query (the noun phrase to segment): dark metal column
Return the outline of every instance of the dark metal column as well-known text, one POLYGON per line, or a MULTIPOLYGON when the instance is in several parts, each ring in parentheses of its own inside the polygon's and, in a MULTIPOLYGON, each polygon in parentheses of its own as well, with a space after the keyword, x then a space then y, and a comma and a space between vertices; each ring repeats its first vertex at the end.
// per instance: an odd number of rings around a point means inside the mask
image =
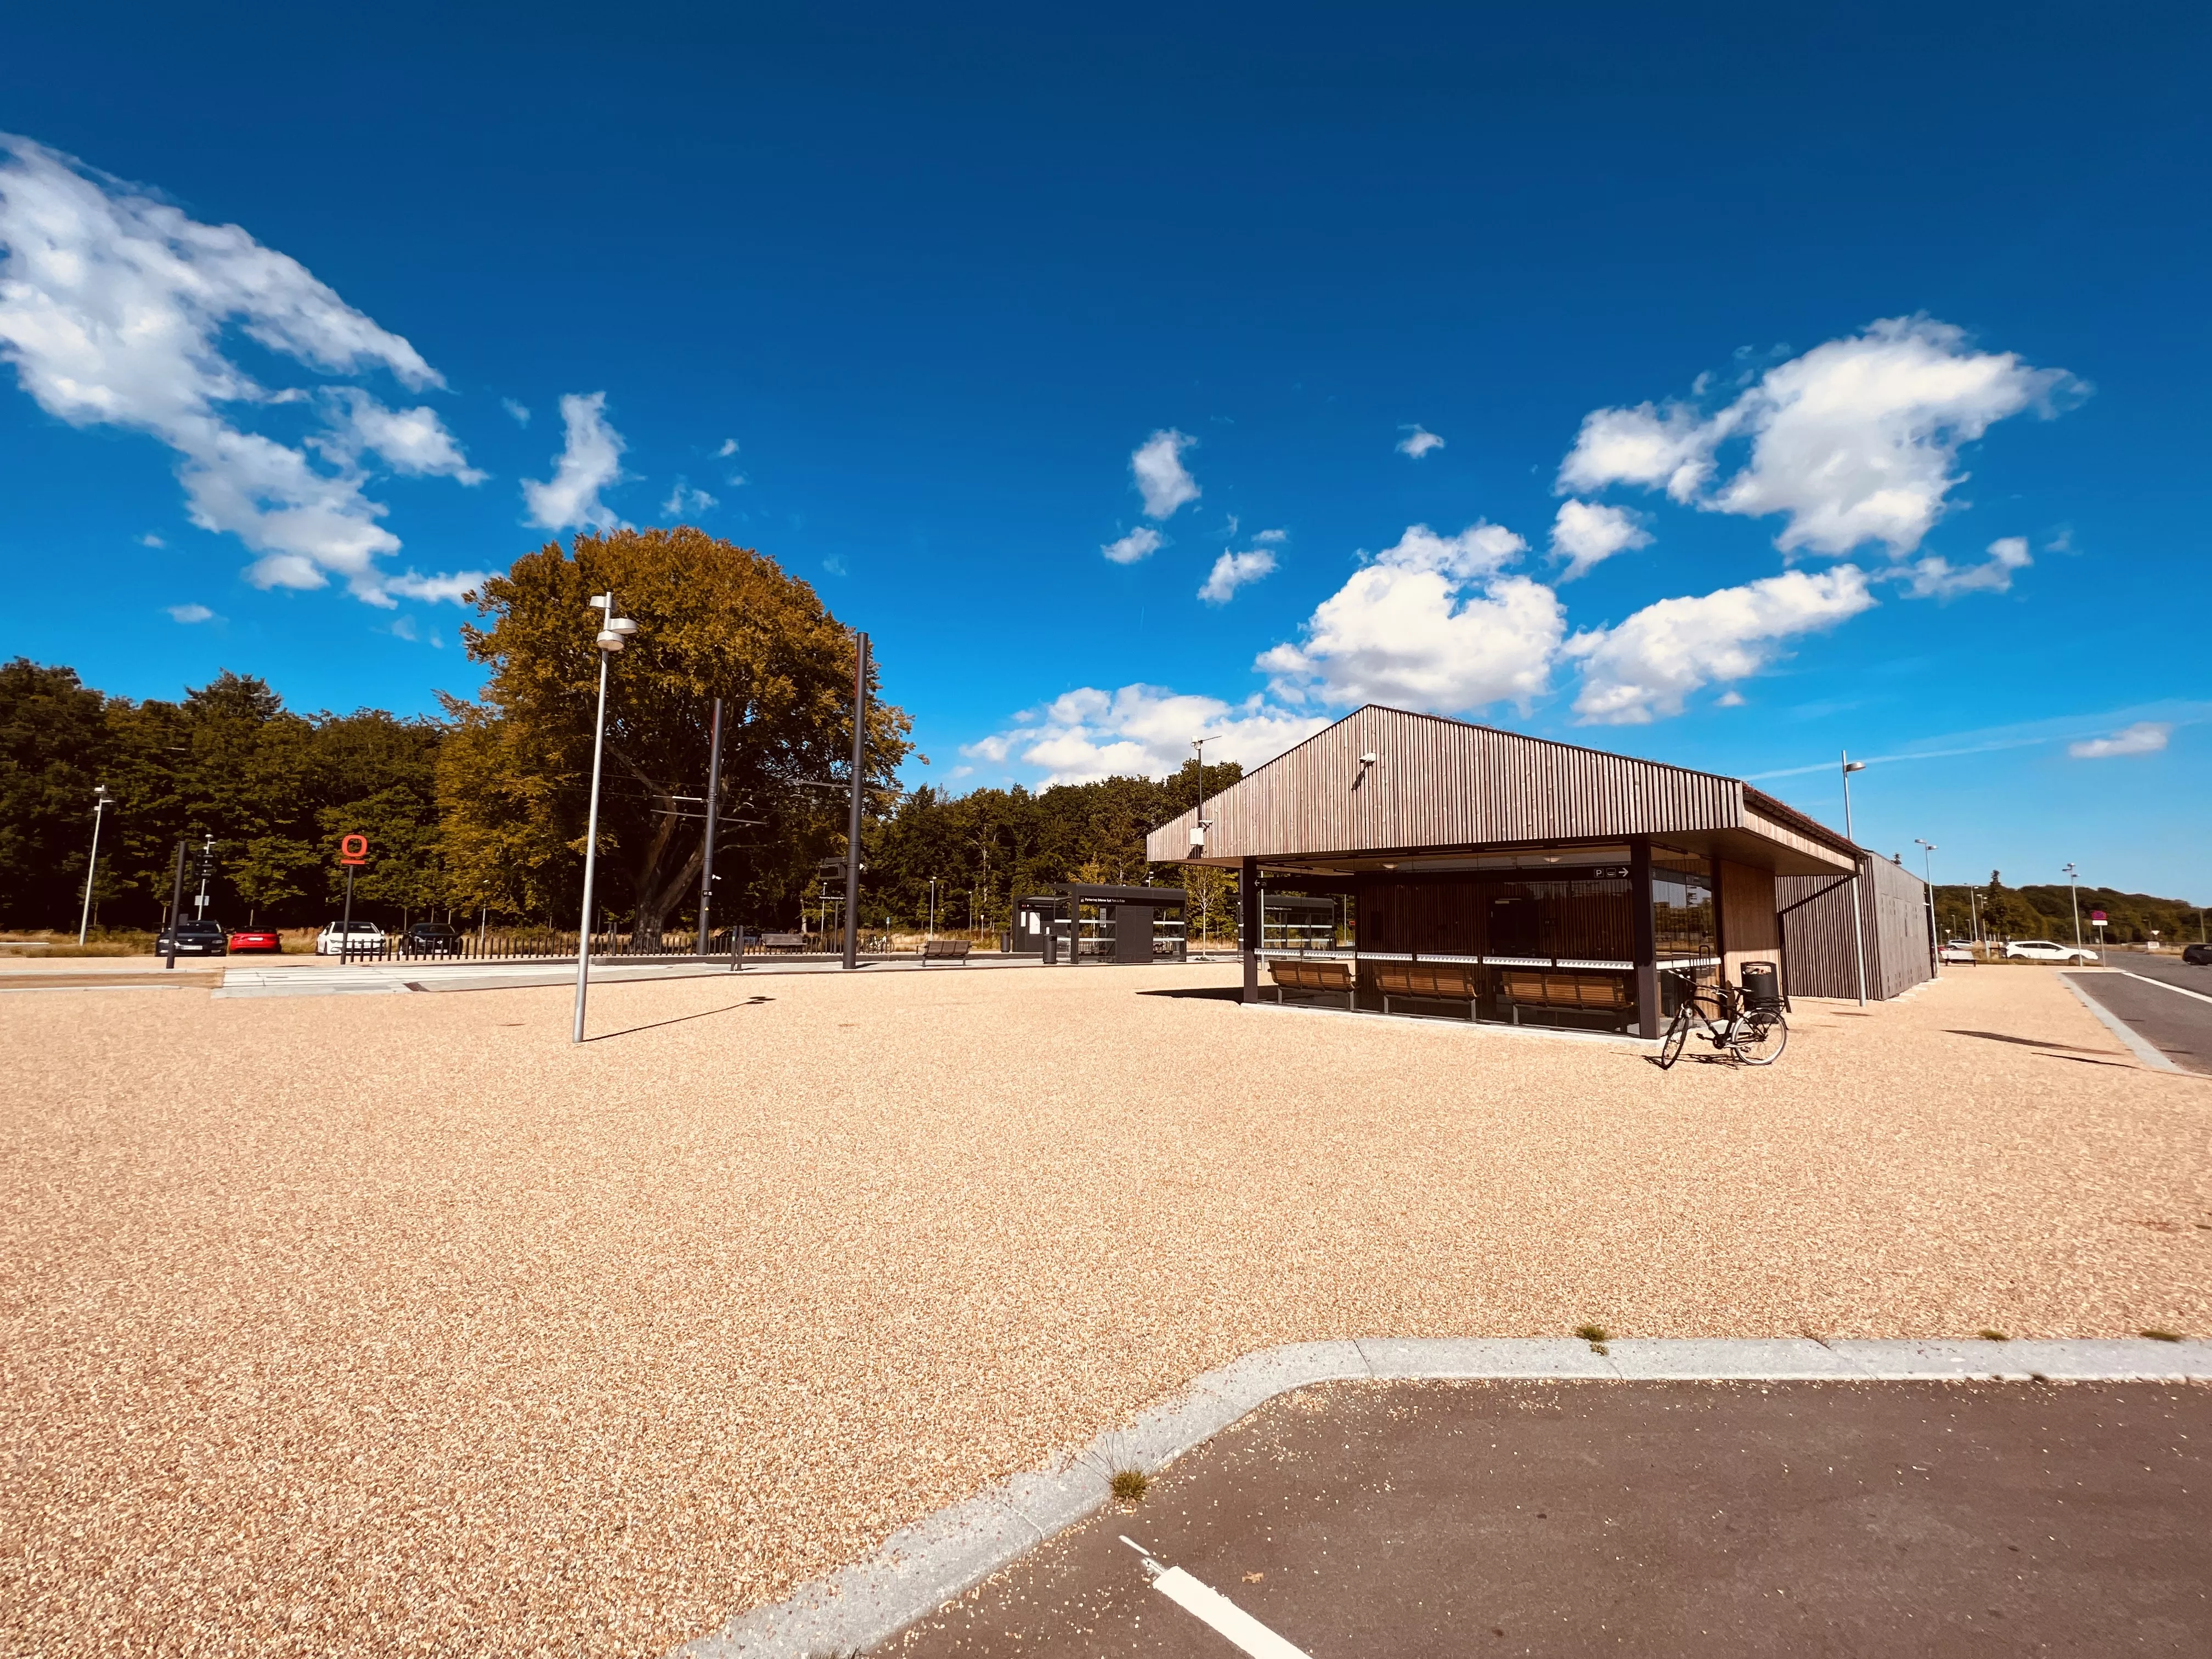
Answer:
POLYGON ((1246 856, 1240 866, 1240 898, 1243 971, 1243 1000, 1255 1004, 1259 998, 1259 969, 1262 928, 1262 900, 1258 859, 1246 856))
POLYGON ((713 702, 709 773, 706 801, 703 854, 695 955, 703 957, 708 954, 713 894, 712 889, 719 799, 719 781, 722 734, 722 699, 717 696, 713 702))
POLYGON ((1662 1034, 1661 1004, 1656 963, 1656 939, 1650 847, 1648 838, 1632 838, 1630 867, 1633 953, 1638 1036, 1654 1039, 1662 1034))
POLYGON ((845 934, 842 967, 850 970, 858 967, 858 907, 862 807, 866 774, 866 680, 869 661, 869 638, 865 633, 856 633, 856 665, 854 700, 854 725, 845 890, 845 934))

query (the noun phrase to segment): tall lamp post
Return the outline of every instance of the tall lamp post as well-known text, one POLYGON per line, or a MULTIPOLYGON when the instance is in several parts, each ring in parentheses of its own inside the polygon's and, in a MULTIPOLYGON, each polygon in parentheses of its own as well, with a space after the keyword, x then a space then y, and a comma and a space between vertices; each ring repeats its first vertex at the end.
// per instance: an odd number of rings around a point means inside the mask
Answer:
POLYGON ((591 607, 603 613, 603 624, 594 641, 600 655, 591 792, 587 816, 586 846, 580 923, 578 971, 571 1043, 584 1042, 590 951, 590 933, 594 905, 597 827, 602 769, 609 666, 612 657, 638 629, 635 621, 614 615, 614 598, 611 592, 592 598, 591 607))
POLYGON ((92 902, 102 817, 105 807, 109 803, 109 795, 106 785, 97 786, 95 795, 95 817, 81 920, 78 944, 81 947, 86 944, 92 902))
POLYGON ((1864 770, 1866 763, 1850 762, 1847 751, 1840 751, 1847 840, 1852 843, 1854 863, 1850 890, 1858 1005, 1863 1008, 1866 1002, 1866 978, 1861 906, 1860 872, 1862 861, 1853 828, 1849 783, 1851 774, 1864 770))
POLYGON ((848 823, 848 842, 844 884, 844 933, 842 967, 848 970, 858 968, 859 889, 861 854, 862 807, 866 763, 866 731, 870 644, 868 635, 856 631, 853 747, 848 823))
POLYGON ((1923 848, 1924 880, 1926 885, 1931 966, 1936 975, 1941 977, 1941 951, 1937 937, 1937 921, 1932 874, 1932 853, 1938 848, 1921 838, 1915 837, 1915 842, 1923 848))
POLYGON ((2078 896, 2078 873, 2075 863, 2069 862, 2063 866, 2063 872, 2069 877, 2069 895, 2072 909, 2074 933, 2077 953, 2081 948, 2081 927, 2078 896))

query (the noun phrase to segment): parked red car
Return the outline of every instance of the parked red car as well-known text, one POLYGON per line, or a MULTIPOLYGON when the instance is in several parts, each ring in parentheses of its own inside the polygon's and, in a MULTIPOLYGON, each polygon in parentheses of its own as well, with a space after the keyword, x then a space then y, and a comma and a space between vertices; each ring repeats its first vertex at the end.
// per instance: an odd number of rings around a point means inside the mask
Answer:
POLYGON ((246 928, 231 932, 228 939, 229 953, 254 952, 279 953, 282 948, 280 935, 275 929, 246 928))

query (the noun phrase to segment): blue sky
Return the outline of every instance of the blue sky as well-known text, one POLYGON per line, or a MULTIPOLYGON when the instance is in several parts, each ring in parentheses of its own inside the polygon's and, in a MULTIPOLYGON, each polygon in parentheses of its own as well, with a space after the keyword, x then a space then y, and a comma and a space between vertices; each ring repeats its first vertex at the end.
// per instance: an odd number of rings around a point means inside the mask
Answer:
POLYGON ((2203 663, 2207 228, 2202 13, 1920 7, 1819 21, 1749 7, 1481 15, 1472 9, 963 9, 957 14, 385 7, 356 15, 118 7, 21 21, 1 108, 0 349, 1 553, 15 580, 3 649, 73 665, 106 690, 167 696, 226 666, 268 677, 296 707, 422 708, 475 683, 442 592, 585 521, 694 522, 774 556, 873 637, 888 695, 914 713, 930 780, 954 787, 1172 766, 1197 729, 1249 762, 1369 697, 1746 776, 1838 823, 1838 749, 1874 759, 1854 793, 1861 838, 1887 853, 1936 842, 1937 877, 2051 880, 2069 859, 2093 881, 2211 900, 2212 701, 2203 663))

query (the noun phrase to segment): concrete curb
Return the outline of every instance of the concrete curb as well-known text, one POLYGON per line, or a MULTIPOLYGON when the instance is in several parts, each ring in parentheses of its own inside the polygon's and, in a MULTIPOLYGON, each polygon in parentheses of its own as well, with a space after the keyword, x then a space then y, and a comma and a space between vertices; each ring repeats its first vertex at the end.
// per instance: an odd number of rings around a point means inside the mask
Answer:
POLYGON ((1112 1473, 1131 1468, 1154 1473, 1279 1395, 1316 1383, 1342 1380, 1875 1381, 2212 1381, 2212 1343, 2127 1340, 1978 1341, 1620 1339, 1598 1350, 1577 1339, 1360 1339, 1287 1345, 1258 1351, 1197 1378, 1181 1396, 1094 1440, 1079 1452, 1000 1483, 896 1533, 871 1557, 675 1650, 671 1659, 809 1659, 871 1650, 1042 1542, 1105 1506, 1112 1473))
POLYGON ((2169 1073, 2181 1073, 2180 1066, 2094 1000, 2066 972, 2057 976, 2079 1002, 2147 1068, 2169 1073))

